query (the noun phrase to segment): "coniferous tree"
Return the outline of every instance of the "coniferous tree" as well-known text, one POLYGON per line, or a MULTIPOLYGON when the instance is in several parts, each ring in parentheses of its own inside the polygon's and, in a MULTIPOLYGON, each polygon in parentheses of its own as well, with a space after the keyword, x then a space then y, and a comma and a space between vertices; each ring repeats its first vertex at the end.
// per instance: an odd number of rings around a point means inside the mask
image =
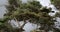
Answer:
POLYGON ((4 16, 6 19, 7 20, 15 19, 17 22, 23 20, 24 22, 25 23, 21 26, 22 27, 18 29, 14 32, 22 32, 23 30, 23 28, 26 23, 25 19, 26 20, 29 20, 29 22, 37 24, 40 24, 41 26, 40 30, 45 30, 47 32, 50 30, 53 30, 54 21, 53 20, 53 16, 52 18, 49 14, 50 11, 51 13, 51 9, 47 9, 46 7, 42 7, 40 3, 38 1, 34 1, 26 3, 22 3, 21 1, 17 0, 8 0, 9 2, 9 6, 7 6, 8 11, 4 16))

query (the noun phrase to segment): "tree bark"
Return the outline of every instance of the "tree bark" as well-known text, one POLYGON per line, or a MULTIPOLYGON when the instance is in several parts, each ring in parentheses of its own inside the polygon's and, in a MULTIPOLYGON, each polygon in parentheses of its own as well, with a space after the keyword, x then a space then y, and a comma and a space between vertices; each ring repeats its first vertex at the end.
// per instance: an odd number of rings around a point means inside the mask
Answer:
POLYGON ((17 20, 16 18, 16 20, 17 22, 19 26, 19 30, 18 28, 16 32, 21 32, 25 30, 23 28, 27 22, 24 20, 24 23, 21 27, 18 21, 17 20))

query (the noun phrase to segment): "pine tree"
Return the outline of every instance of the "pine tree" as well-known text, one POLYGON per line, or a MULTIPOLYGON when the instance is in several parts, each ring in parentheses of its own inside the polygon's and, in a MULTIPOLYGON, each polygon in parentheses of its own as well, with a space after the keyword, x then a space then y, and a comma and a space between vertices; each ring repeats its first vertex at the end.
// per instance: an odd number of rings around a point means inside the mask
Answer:
POLYGON ((24 30, 22 29, 26 23, 25 19, 26 20, 29 20, 29 22, 37 24, 40 24, 41 26, 40 30, 45 30, 46 32, 53 29, 54 21, 53 22, 53 17, 52 17, 47 13, 51 12, 51 9, 47 9, 46 7, 42 7, 40 3, 38 1, 34 1, 26 3, 22 3, 21 1, 17 0, 8 0, 9 2, 9 6, 7 6, 8 12, 3 16, 8 20, 15 19, 17 22, 23 20, 25 22, 23 26, 16 31, 15 32, 19 31, 17 32, 22 32, 24 30))

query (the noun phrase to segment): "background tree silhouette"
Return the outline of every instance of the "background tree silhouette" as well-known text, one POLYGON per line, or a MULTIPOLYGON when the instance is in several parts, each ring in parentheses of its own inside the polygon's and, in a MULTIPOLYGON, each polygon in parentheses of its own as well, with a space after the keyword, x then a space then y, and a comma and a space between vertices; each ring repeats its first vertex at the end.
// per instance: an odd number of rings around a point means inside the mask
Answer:
MULTIPOLYGON (((60 0, 51 0, 52 4, 56 5, 55 6, 59 11, 59 12, 56 13, 55 17, 59 17, 60 18, 60 0)), ((56 30, 53 32, 60 32, 60 29, 56 28, 53 28, 56 30)))

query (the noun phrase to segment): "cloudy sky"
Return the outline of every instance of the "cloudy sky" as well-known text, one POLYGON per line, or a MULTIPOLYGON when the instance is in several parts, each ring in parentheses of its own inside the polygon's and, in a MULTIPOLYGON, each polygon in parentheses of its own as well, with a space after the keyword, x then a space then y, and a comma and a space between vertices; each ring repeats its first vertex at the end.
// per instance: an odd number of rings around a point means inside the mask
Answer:
POLYGON ((9 4, 7 2, 7 0, 0 0, 0 18, 3 18, 4 13, 7 13, 5 11, 6 9, 4 5, 5 5, 9 4))

